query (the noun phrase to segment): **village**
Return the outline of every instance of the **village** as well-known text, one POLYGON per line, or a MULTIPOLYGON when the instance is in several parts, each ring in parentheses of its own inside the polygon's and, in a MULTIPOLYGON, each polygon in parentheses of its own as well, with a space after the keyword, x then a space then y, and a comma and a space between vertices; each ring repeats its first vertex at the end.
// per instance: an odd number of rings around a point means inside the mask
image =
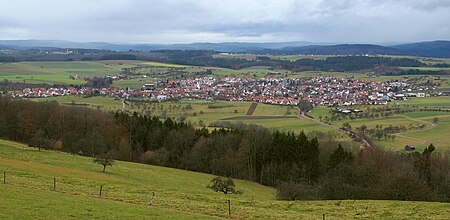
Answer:
POLYGON ((375 82, 364 80, 330 77, 298 78, 293 79, 287 78, 243 78, 227 77, 220 79, 213 77, 203 77, 194 79, 172 80, 161 80, 154 84, 144 84, 141 89, 101 88, 84 87, 80 88, 69 87, 65 88, 26 88, 19 92, 10 93, 11 97, 26 98, 43 98, 53 96, 64 96, 73 95, 86 97, 95 96, 107 96, 119 99, 150 101, 181 100, 186 99, 213 100, 246 101, 279 105, 298 105, 301 100, 309 102, 314 105, 331 106, 340 106, 386 104, 393 100, 403 100, 409 97, 426 97, 433 88, 398 81, 384 82, 375 82))

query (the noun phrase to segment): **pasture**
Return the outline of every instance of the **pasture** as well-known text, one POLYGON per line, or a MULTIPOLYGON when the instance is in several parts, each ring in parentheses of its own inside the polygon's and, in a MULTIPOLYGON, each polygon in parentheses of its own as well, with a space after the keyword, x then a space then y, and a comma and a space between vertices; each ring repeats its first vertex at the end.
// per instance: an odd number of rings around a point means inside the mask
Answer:
POLYGON ((94 219, 188 219, 208 219, 221 218, 244 219, 321 219, 325 213, 326 219, 355 219, 359 218, 380 219, 447 219, 450 215, 447 203, 360 200, 330 201, 279 201, 275 199, 275 189, 247 181, 235 180, 236 186, 243 194, 235 195, 216 193, 206 187, 214 176, 206 174, 149 165, 118 161, 111 167, 107 168, 105 173, 101 173, 101 167, 92 163, 92 158, 72 155, 65 153, 44 150, 40 151, 15 142, 0 140, 0 171, 6 172, 6 184, 0 183, 0 190, 3 196, 0 205, 3 210, 0 214, 0 218, 16 218, 75 219, 85 218, 94 219), (153 205, 149 206, 150 196, 154 190, 155 198, 153 205), (228 215, 227 200, 231 200, 231 215, 228 215), (102 196, 99 195, 99 185, 103 186, 102 196), (54 177, 56 181, 56 189, 53 189, 54 177))
POLYGON ((55 101, 62 105, 69 106, 83 106, 110 112, 111 111, 116 111, 122 109, 122 100, 115 100, 114 98, 108 97, 95 96, 87 98, 85 98, 78 96, 53 96, 55 97, 39 98, 28 99, 34 101, 42 102, 51 101, 55 101))
POLYGON ((133 65, 130 63, 110 62, 102 61, 97 62, 79 61, 54 61, 52 62, 30 62, 4 63, 0 64, 0 80, 4 80, 6 79, 13 82, 20 82, 34 84, 40 83, 51 84, 72 84, 76 85, 84 83, 86 77, 102 76, 111 75, 115 75, 119 73, 122 67, 133 65))
MULTIPOLYGON (((428 97, 426 98, 413 98, 403 101, 396 101, 386 106, 353 106, 352 108, 360 109, 366 112, 371 109, 398 108, 408 110, 413 110, 413 112, 401 113, 388 116, 350 119, 343 119, 330 121, 331 125, 338 127, 342 127, 346 123, 350 123, 352 131, 359 132, 359 128, 364 125, 369 129, 375 129, 376 127, 385 128, 391 126, 402 127, 406 129, 394 134, 396 139, 387 139, 383 137, 379 140, 376 138, 372 138, 375 144, 388 150, 397 151, 403 151, 405 145, 409 144, 415 146, 419 151, 432 143, 436 146, 437 150, 446 150, 450 149, 450 136, 444 133, 450 129, 450 113, 441 110, 446 110, 450 108, 450 97, 428 97), (434 120, 438 121, 436 124, 434 120)), ((317 119, 323 119, 331 116, 331 108, 320 106, 313 109, 310 114, 317 119)))
POLYGON ((220 78, 228 76, 237 77, 263 77, 267 75, 273 75, 284 76, 289 72, 286 70, 272 70, 268 67, 262 66, 249 67, 238 70, 215 67, 205 67, 140 61, 112 60, 106 60, 102 61, 40 61, 28 62, 6 63, 0 63, 0 80, 7 80, 13 82, 17 82, 30 84, 69 85, 79 85, 86 82, 86 78, 99 77, 110 75, 116 75, 122 72, 126 68, 134 68, 129 78, 113 81, 112 87, 140 89, 145 83, 153 83, 158 80, 169 79, 179 79, 199 77, 212 76, 220 78), (204 74, 209 70, 211 74, 204 74))
MULTIPOLYGON (((403 113, 385 117, 348 119, 332 121, 330 127, 309 119, 297 117, 299 113, 297 108, 285 106, 262 104, 258 104, 251 116, 245 116, 252 105, 251 102, 211 101, 199 100, 189 100, 158 102, 133 102, 127 101, 129 105, 125 107, 126 111, 139 113, 140 115, 166 117, 171 117, 177 120, 183 120, 191 123, 197 127, 208 126, 213 123, 222 122, 252 124, 283 131, 303 132, 319 131, 324 132, 335 131, 345 123, 350 123, 352 130, 357 132, 359 128, 364 125, 370 130, 380 126, 384 128, 392 125, 406 128, 395 135, 395 140, 382 138, 380 140, 374 139, 375 144, 389 150, 400 151, 408 144, 416 146, 420 150, 431 143, 435 144, 438 150, 450 149, 450 137, 444 133, 450 128, 450 113, 433 110, 440 109, 450 109, 450 97, 426 97, 394 102, 387 106, 359 106, 353 107, 366 111, 371 108, 399 107, 406 109, 414 108, 414 112, 403 113), (434 118, 438 118, 439 123, 433 124, 434 118), (426 109, 430 111, 418 111, 418 109, 426 109)), ((115 100, 114 98, 97 96, 86 98, 75 96, 64 96, 47 98, 29 99, 35 101, 55 101, 68 106, 84 106, 109 112, 122 110, 122 100, 115 100)), ((327 117, 331 117, 331 108, 319 106, 312 110, 309 114, 317 120, 322 120, 327 117)), ((338 141, 349 141, 351 139, 338 130, 338 141)))
MULTIPOLYGON (((125 108, 126 111, 139 113, 140 115, 166 117, 171 117, 178 120, 184 120, 189 122, 198 127, 207 126, 214 122, 226 121, 233 123, 253 124, 273 129, 285 131, 292 131, 298 133, 302 131, 308 132, 313 131, 318 131, 327 132, 335 129, 324 126, 307 119, 298 117, 298 109, 293 107, 264 104, 258 104, 253 113, 250 117, 246 116, 249 109, 252 105, 252 102, 209 101, 199 100, 182 100, 180 101, 152 102, 134 102, 126 101, 130 104, 125 108)), ((122 109, 122 100, 116 100, 113 98, 96 96, 87 98, 83 98, 78 96, 63 96, 61 97, 37 98, 29 100, 36 101, 56 101, 63 105, 70 106, 84 106, 109 112, 112 111, 117 111, 122 109)))

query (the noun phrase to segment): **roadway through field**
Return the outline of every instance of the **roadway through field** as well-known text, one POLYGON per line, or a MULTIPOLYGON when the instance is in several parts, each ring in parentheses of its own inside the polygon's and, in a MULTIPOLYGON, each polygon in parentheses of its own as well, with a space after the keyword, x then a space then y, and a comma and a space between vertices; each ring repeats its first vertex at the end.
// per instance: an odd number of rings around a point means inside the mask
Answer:
POLYGON ((253 102, 249 108, 246 114, 246 115, 250 116, 253 115, 253 114, 255 111, 258 105, 258 103, 253 102))

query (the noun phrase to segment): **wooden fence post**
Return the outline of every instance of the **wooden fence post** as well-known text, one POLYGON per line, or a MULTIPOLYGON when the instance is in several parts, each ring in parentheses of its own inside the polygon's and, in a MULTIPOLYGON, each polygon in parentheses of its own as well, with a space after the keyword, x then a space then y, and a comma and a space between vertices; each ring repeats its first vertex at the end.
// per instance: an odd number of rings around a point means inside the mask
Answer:
POLYGON ((102 194, 102 186, 101 184, 100 189, 99 195, 101 196, 102 194))
POLYGON ((323 220, 326 220, 325 214, 323 214, 323 220))
POLYGON ((54 178, 54 191, 56 191, 56 178, 54 178))

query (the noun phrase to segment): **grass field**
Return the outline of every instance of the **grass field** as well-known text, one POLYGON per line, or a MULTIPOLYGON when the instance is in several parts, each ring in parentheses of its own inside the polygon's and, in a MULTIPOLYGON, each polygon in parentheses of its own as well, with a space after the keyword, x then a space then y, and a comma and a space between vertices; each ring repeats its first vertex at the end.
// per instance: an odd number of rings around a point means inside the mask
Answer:
POLYGON ((243 191, 242 195, 226 195, 211 191, 206 186, 214 176, 205 174, 161 167, 118 161, 103 174, 100 166, 93 164, 91 158, 50 151, 39 151, 14 142, 0 140, 0 171, 6 171, 6 184, 0 184, 0 189, 2 193, 0 218, 5 219, 153 219, 195 219, 218 218, 249 219, 321 219, 324 213, 327 219, 448 219, 450 215, 448 204, 444 203, 352 200, 338 201, 279 201, 275 199, 275 189, 245 181, 235 180, 237 189, 243 191), (149 207, 150 193, 156 191, 155 203, 149 207), (231 200, 231 216, 228 216, 227 199, 231 200), (103 185, 103 194, 99 196, 99 185, 103 185), (53 191, 53 178, 56 178, 56 191, 53 191))
MULTIPOLYGON (((142 115, 159 116, 165 115, 179 119, 181 115, 195 126, 200 126, 201 123, 207 126, 211 123, 225 119, 232 118, 237 118, 226 121, 237 123, 253 124, 275 129, 286 131, 293 131, 299 133, 301 130, 307 132, 316 130, 326 132, 333 129, 318 124, 303 118, 297 118, 298 113, 298 109, 292 107, 263 104, 258 104, 252 115, 254 118, 246 118, 240 119, 239 117, 245 116, 252 103, 248 102, 211 101, 193 100, 191 101, 172 101, 157 103, 150 103, 128 102, 131 104, 125 109, 131 112, 136 111, 142 115), (209 105, 223 105, 223 107, 217 108, 209 108, 209 105), (288 118, 283 117, 288 115, 288 118)), ((108 97, 95 97, 85 98, 74 96, 65 96, 61 97, 53 97, 38 99, 29 99, 35 101, 56 101, 64 105, 85 105, 92 108, 107 111, 116 111, 122 109, 122 100, 118 100, 108 97)))
POLYGON ((431 108, 440 108, 438 107, 445 108, 450 108, 450 97, 448 96, 443 96, 441 97, 436 97, 416 98, 410 98, 409 100, 398 102, 400 106, 401 105, 417 106, 431 108))
MULTIPOLYGON (((385 117, 356 119, 352 120, 344 120, 332 121, 331 124, 340 128, 344 123, 349 122, 352 127, 352 130, 357 131, 362 125, 366 125, 369 129, 374 128, 378 125, 385 127, 391 126, 404 126, 408 128, 412 127, 412 130, 403 131, 397 134, 394 141, 390 139, 375 140, 374 143, 388 150, 397 151, 402 151, 407 144, 416 146, 420 150, 432 143, 436 146, 438 150, 450 150, 450 136, 444 133, 450 129, 450 113, 439 111, 415 111, 417 112, 407 113, 385 117), (433 125, 434 118, 438 118, 439 122, 433 125), (419 128, 422 124, 424 128, 419 128)), ((405 101, 399 101, 389 104, 393 107, 410 108, 417 106, 424 110, 426 106, 428 110, 439 109, 450 109, 450 97, 428 97, 426 98, 416 98, 405 101)), ((315 118, 331 116, 330 109, 331 108, 320 106, 313 109, 310 114, 315 118)), ((385 106, 357 106, 356 108, 366 111, 368 107, 373 108, 382 108, 385 106)))
POLYGON ((213 217, 205 216, 155 207, 150 208, 142 205, 137 204, 125 203, 117 201, 99 198, 80 196, 75 194, 46 191, 11 185, 0 185, 0 191, 2 191, 2 201, 0 201, 0 206, 3 210, 0 214, 0 219, 128 219, 187 219, 213 219, 213 217))
MULTIPOLYGON (((149 67, 137 71, 130 79, 114 81, 112 86, 122 88, 128 87, 137 89, 142 87, 146 83, 153 83, 158 79, 162 79, 171 78, 170 72, 177 73, 177 71, 184 72, 186 76, 199 77, 205 75, 195 75, 199 72, 212 71, 212 76, 219 77, 229 76, 242 77, 261 77, 274 73, 283 76, 289 71, 285 70, 280 70, 272 71, 269 67, 261 66, 250 67, 236 70, 226 68, 193 66, 163 63, 142 61, 112 60, 107 60, 103 61, 53 61, 45 62, 41 61, 29 62, 5 63, 0 63, 0 80, 8 80, 14 82, 18 82, 34 84, 72 84, 77 85, 85 83, 85 77, 91 78, 95 76, 99 77, 109 75, 116 75, 121 72, 122 68, 134 67, 138 65, 143 65, 149 67), (148 78, 143 78, 142 75, 148 75, 148 78)), ((181 73, 175 76, 181 75, 181 73)))
POLYGON ((28 100, 41 102, 52 101, 56 101, 61 104, 64 105, 71 106, 69 105, 78 106, 84 106, 96 109, 100 109, 106 111, 116 111, 121 109, 122 107, 122 100, 115 100, 114 98, 108 97, 95 96, 93 97, 85 98, 78 96, 56 96, 58 97, 36 98, 30 99, 28 100))
MULTIPOLYGON (((282 69, 278 69, 274 70, 267 66, 255 66, 237 70, 226 68, 193 66, 143 61, 110 60, 104 61, 62 61, 44 62, 40 61, 32 62, 4 63, 0 64, 0 80, 9 80, 13 82, 18 82, 36 84, 46 83, 47 84, 73 84, 77 85, 85 83, 85 78, 99 77, 109 75, 117 75, 123 68, 134 67, 138 65, 145 67, 141 69, 138 68, 129 79, 114 81, 111 86, 115 87, 124 88, 128 87, 138 89, 142 87, 145 83, 153 83, 157 80, 164 79, 174 79, 188 77, 190 78, 206 76, 203 73, 208 70, 212 72, 212 76, 220 78, 225 76, 244 77, 251 77, 258 78, 268 76, 297 78, 323 76, 343 77, 375 81, 418 79, 426 77, 422 75, 406 76, 377 76, 360 73, 346 72, 332 72, 316 71, 294 72, 282 69), (149 77, 142 77, 145 75, 149 77)), ((292 60, 303 58, 321 58, 319 57, 295 56, 272 56, 273 59, 292 60)), ((441 89, 450 89, 450 83, 447 78, 444 77, 441 89)), ((244 57, 247 59, 253 59, 254 55, 233 55, 231 56, 244 57)), ((228 57, 232 55, 217 55, 228 57)), ((443 68, 431 68, 437 70, 443 68)))
POLYGON ((122 67, 126 67, 134 63, 123 63, 111 61, 111 62, 104 61, 98 62, 70 61, 55 61, 53 62, 24 62, 0 64, 0 80, 6 79, 15 82, 22 82, 36 84, 36 83, 59 84, 81 84, 85 82, 84 78, 89 77, 111 75, 115 75, 119 73, 122 67), (76 78, 71 80, 71 76, 76 78))

